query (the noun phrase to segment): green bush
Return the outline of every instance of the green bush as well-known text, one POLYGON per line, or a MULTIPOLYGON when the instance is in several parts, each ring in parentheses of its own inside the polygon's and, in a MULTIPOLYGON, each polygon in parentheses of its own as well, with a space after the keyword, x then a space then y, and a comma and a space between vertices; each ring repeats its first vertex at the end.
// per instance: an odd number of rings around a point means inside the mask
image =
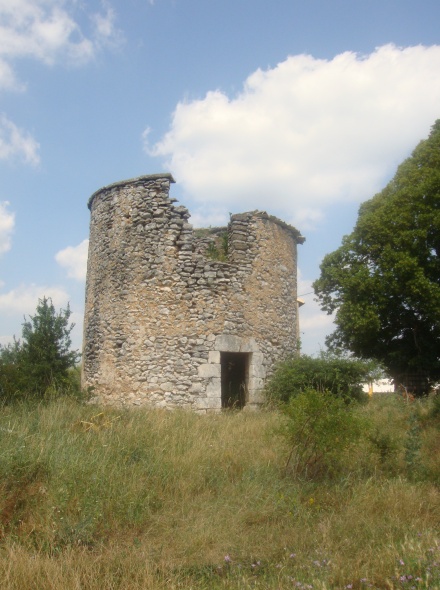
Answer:
POLYGON ((329 392, 336 396, 346 399, 362 399, 364 395, 362 389, 363 383, 369 380, 374 372, 378 370, 376 366, 371 363, 357 359, 322 353, 320 357, 315 358, 305 355, 288 359, 278 366, 266 389, 268 401, 279 403, 287 403, 291 397, 308 390, 312 389, 329 392))
POLYGON ((351 447, 357 443, 366 428, 366 422, 360 415, 353 411, 353 404, 346 404, 342 398, 336 397, 328 392, 309 389, 291 398, 282 408, 282 412, 286 417, 283 432, 291 448, 287 463, 285 467, 296 475, 311 479, 335 475, 341 472, 344 464, 344 455, 351 447))

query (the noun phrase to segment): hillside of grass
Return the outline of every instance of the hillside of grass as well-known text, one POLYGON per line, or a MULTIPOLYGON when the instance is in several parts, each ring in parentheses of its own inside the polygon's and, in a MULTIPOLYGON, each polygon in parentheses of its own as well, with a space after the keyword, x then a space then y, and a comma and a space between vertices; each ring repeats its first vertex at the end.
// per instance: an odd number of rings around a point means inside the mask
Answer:
POLYGON ((409 404, 392 395, 375 398, 355 409, 370 426, 346 451, 337 474, 313 477, 300 476, 286 465, 291 450, 282 428, 284 417, 276 411, 234 412, 203 416, 181 411, 103 409, 66 398, 38 404, 13 404, 0 409, 0 587, 4 590, 48 590, 245 589, 440 588, 440 404, 434 399, 409 404))

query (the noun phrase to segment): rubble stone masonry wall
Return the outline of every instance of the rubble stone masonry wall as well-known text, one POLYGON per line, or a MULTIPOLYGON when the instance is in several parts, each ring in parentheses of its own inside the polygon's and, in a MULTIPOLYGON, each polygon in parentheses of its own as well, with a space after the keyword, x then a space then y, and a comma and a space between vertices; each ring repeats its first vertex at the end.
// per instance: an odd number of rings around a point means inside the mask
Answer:
POLYGON ((248 408, 260 405, 265 380, 278 360, 295 353, 297 344, 297 244, 305 241, 296 229, 260 211, 232 215, 228 227, 200 232, 188 223, 189 211, 168 196, 173 177, 166 173, 145 176, 104 187, 92 195, 88 205, 91 211, 90 236, 86 292, 83 363, 83 387, 93 386, 97 397, 102 403, 132 405, 147 404, 164 407, 184 407, 203 412, 220 410, 222 406, 222 372, 224 368, 224 353, 244 353, 246 367, 244 403, 248 408), (207 255, 216 251, 222 232, 227 232, 228 255, 216 261, 207 255))

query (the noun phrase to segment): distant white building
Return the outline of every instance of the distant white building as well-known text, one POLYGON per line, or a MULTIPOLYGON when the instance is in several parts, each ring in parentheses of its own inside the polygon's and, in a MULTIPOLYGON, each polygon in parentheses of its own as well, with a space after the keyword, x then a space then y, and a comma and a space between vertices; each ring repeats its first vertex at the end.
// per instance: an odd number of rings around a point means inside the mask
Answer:
POLYGON ((380 380, 369 382, 363 385, 363 392, 370 394, 368 395, 373 395, 373 393, 385 393, 394 392, 394 382, 390 379, 380 379, 380 380))

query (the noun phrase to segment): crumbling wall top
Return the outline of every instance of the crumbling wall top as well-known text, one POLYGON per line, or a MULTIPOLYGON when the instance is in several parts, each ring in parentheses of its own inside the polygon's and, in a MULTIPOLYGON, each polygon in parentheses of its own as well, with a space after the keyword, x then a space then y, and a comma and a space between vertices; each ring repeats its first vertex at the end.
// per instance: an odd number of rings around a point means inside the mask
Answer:
POLYGON ((175 183, 173 176, 169 173, 155 173, 157 174, 145 175, 122 181, 119 181, 103 187, 94 192, 89 199, 87 206, 91 211, 92 204, 95 197, 102 193, 113 189, 119 187, 138 184, 150 181, 158 180, 162 179, 167 180, 171 183, 175 183))
POLYGON ((265 220, 268 220, 284 229, 290 233, 298 244, 304 244, 305 238, 297 229, 278 218, 263 211, 255 210, 250 212, 237 214, 232 215, 231 219, 238 220, 247 220, 251 218, 251 217, 258 218, 265 220))

